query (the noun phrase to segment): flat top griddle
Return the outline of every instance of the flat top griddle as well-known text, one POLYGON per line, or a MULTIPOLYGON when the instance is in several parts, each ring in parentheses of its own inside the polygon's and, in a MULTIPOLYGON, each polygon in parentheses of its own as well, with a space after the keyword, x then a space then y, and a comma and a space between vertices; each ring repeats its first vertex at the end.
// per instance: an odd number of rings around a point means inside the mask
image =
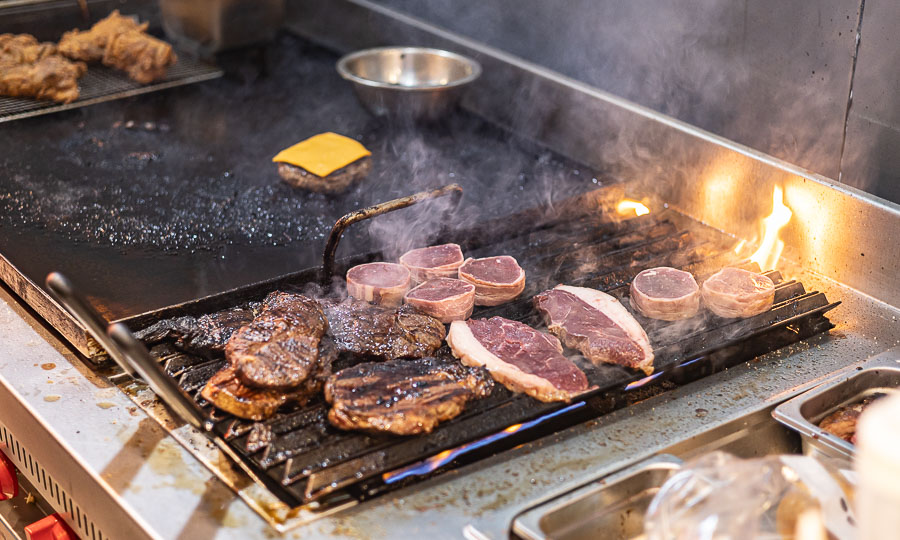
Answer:
MULTIPOLYGON (((218 58, 228 75, 215 81, 0 125, 0 254, 23 276, 40 285, 50 271, 63 271, 111 321, 318 265, 325 237, 336 219, 353 209, 454 182, 464 185, 465 198, 453 221, 464 225, 596 187, 597 177, 576 164, 522 142, 462 111, 443 124, 410 128, 387 125, 370 117, 358 104, 350 88, 334 71, 337 55, 286 34, 268 49, 238 52, 218 58), (373 169, 367 180, 343 196, 331 198, 293 189, 280 180, 270 159, 278 150, 322 131, 333 131, 357 138, 373 151, 373 169)), ((351 228, 338 256, 425 243, 434 229, 424 225, 427 216, 411 209, 377 220, 378 226, 351 228)))

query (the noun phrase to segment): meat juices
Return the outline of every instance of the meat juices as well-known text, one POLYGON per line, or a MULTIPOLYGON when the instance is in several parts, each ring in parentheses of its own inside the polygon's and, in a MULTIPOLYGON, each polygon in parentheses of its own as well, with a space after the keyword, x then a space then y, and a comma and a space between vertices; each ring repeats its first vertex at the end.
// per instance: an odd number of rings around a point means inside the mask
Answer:
POLYGON ((572 362, 561 354, 562 346, 556 338, 533 329, 524 324, 499 317, 479 320, 454 321, 451 325, 447 340, 455 356, 468 366, 484 366, 495 380, 515 392, 522 392, 543 402, 567 401, 588 389, 588 382, 584 373, 572 362))
POLYGON ((705 304, 714 314, 724 318, 747 318, 764 312, 771 308, 774 302, 775 287, 771 279, 764 275, 737 268, 728 267, 721 270, 706 280, 702 286, 702 297, 705 304))
POLYGON ((400 435, 411 435, 431 432, 438 423, 451 419, 460 414, 468 401, 484 397, 490 393, 493 383, 483 370, 463 366, 451 358, 440 359, 431 357, 417 360, 398 360, 374 363, 364 363, 342 370, 331 377, 325 385, 325 399, 333 405, 328 414, 329 422, 336 427, 347 430, 357 429, 388 432, 400 435))
POLYGON ((404 301, 422 312, 439 320, 443 323, 449 323, 456 320, 464 320, 471 316, 474 308, 475 294, 475 286, 470 283, 458 279, 448 278, 436 278, 425 282, 411 290, 405 296, 404 301))
POLYGON ((559 285, 534 297, 535 306, 541 314, 551 333, 559 337, 568 346, 578 350, 594 364, 608 363, 641 370, 649 376, 653 371, 653 352, 646 334, 640 325, 616 298, 594 289, 559 285))
POLYGON ((417 284, 438 277, 457 278, 458 269, 464 262, 463 254, 459 245, 455 244, 444 244, 410 250, 400 257, 399 262, 409 270, 413 279, 417 284))
POLYGON ((512 300, 523 292, 525 285, 525 273, 512 256, 498 256, 476 259, 469 258, 459 268, 459 278, 470 283, 475 286, 475 305, 482 306, 496 306, 512 300))
POLYGON ((673 321, 693 317, 699 311, 700 301, 700 289, 691 273, 668 267, 659 267, 642 271, 633 279, 630 289, 632 307, 645 317, 669 321, 673 321))
POLYGON ((410 286, 410 273, 407 268, 399 264, 379 262, 357 265, 348 271, 346 277, 348 294, 357 299, 381 305, 392 307, 398 306, 402 303, 403 297, 410 286))
POLYGON ((278 291, 268 295, 258 316, 231 336, 225 346, 225 355, 230 364, 235 367, 237 375, 244 384, 258 388, 275 389, 289 389, 297 387, 319 368, 319 343, 327 328, 327 322, 321 308, 317 302, 302 295, 278 291))

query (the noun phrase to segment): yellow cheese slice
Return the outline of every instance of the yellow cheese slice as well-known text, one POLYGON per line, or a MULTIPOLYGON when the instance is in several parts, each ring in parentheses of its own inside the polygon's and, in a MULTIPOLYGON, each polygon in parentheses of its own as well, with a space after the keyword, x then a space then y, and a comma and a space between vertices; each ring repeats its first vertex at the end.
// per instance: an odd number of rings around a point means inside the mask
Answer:
POLYGON ((273 162, 281 162, 300 167, 320 177, 324 177, 366 156, 370 156, 371 152, 356 140, 330 132, 326 132, 309 138, 281 151, 273 158, 273 162))

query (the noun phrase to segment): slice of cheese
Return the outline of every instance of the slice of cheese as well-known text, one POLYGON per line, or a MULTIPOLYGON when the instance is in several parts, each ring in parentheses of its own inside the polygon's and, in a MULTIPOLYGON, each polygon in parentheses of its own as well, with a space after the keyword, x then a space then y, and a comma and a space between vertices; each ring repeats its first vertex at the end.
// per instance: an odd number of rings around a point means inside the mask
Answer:
POLYGON ((281 151, 273 158, 273 162, 281 162, 300 167, 320 177, 324 177, 366 156, 370 156, 371 152, 356 140, 335 133, 327 132, 309 138, 281 151))

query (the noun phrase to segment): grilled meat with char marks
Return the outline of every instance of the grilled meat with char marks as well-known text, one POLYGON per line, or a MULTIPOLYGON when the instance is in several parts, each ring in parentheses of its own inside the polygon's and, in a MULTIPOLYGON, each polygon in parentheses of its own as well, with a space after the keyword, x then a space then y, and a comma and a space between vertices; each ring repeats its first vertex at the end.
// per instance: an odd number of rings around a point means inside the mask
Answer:
POLYGON ((225 357, 236 369, 237 375, 244 384, 259 388, 289 389, 298 387, 317 369, 319 343, 327 328, 328 324, 318 302, 300 294, 277 291, 268 295, 263 303, 263 308, 254 320, 233 334, 225 346, 225 357))
POLYGON ((329 332, 340 352, 347 352, 372 359, 388 360, 402 358, 421 358, 432 355, 441 345, 446 334, 445 326, 435 318, 419 313, 414 307, 406 305, 396 308, 391 308, 373 305, 357 300, 350 299, 340 303, 323 303, 329 327, 329 332))
POLYGON ((236 368, 230 364, 218 372, 208 382, 201 391, 201 396, 219 409, 241 418, 259 421, 271 417, 282 406, 291 403, 303 406, 321 391, 324 383, 331 375, 331 366, 337 354, 333 344, 327 337, 320 342, 318 361, 315 371, 297 388, 290 390, 252 388, 244 384, 237 375, 236 368))
POLYGON ((329 379, 325 387, 325 399, 333 405, 327 416, 332 425, 345 430, 357 429, 393 433, 399 435, 412 435, 431 432, 438 423, 451 419, 460 414, 468 401, 488 396, 494 384, 482 369, 466 367, 452 359, 430 357, 416 360, 396 360, 360 364, 340 371, 329 379))
POLYGON ((136 337, 149 345, 168 339, 175 339, 178 347, 184 350, 209 357, 223 352, 227 342, 235 332, 252 321, 263 306, 259 303, 252 303, 245 306, 232 308, 199 317, 185 316, 162 320, 136 333, 136 337))

